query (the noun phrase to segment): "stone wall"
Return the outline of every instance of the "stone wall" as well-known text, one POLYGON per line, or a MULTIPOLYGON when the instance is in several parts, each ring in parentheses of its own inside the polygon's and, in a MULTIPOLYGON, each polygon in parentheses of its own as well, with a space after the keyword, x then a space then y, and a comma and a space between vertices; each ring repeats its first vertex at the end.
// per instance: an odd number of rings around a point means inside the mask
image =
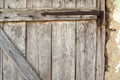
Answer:
POLYGON ((120 80, 120 23, 115 22, 112 17, 113 15, 114 8, 114 4, 113 4, 115 0, 106 0, 106 23, 107 31, 106 29, 107 33, 107 38, 106 51, 106 55, 105 53, 106 57, 106 65, 105 76, 105 80, 120 80))

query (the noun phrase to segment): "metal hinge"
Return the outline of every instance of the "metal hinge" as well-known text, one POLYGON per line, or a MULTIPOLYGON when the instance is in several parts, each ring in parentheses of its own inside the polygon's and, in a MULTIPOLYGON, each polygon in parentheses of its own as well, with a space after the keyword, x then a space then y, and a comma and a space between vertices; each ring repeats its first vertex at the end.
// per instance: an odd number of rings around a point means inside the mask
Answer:
POLYGON ((100 27, 103 23, 104 15, 104 11, 101 11, 93 10, 91 11, 63 11, 59 12, 61 11, 56 12, 58 11, 52 12, 54 11, 50 12, 43 12, 42 15, 45 16, 49 15, 49 16, 51 15, 54 16, 52 15, 57 16, 63 16, 67 15, 65 16, 70 15, 97 15, 98 24, 100 27))

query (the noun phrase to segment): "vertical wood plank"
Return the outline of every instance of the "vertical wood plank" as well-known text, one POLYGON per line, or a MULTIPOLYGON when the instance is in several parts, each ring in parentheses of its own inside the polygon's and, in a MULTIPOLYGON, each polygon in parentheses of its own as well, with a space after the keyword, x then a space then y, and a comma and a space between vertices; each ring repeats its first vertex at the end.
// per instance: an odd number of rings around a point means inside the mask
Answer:
POLYGON ((2 79, 3 73, 2 75, 2 70, 3 66, 2 68, 3 62, 3 55, 2 57, 3 54, 1 48, 0 50, 0 80, 4 80, 2 79))
POLYGON ((81 76, 82 78, 83 69, 81 68, 84 68, 84 64, 85 66, 84 61, 82 64, 82 61, 86 60, 85 59, 85 54, 84 56, 85 52, 85 23, 81 22, 77 22, 76 25, 76 80, 82 80, 81 76))
POLYGON ((77 48, 76 54, 77 58, 76 62, 77 60, 76 73, 76 80, 95 80, 95 61, 96 57, 95 59, 96 55, 96 30, 97 24, 96 26, 96 21, 87 21, 85 22, 78 22, 77 25, 77 40, 76 45, 77 43, 76 50, 77 48))
MULTIPOLYGON (((98 29, 97 34, 97 54, 96 59, 97 57, 96 66, 96 80, 104 80, 104 72, 105 68, 104 70, 105 66, 105 56, 104 58, 105 50, 105 39, 106 35, 105 24, 105 14, 104 16, 103 25, 101 27, 103 28, 98 28, 97 31, 98 29)), ((98 10, 102 10, 105 11, 105 0, 98 0, 98 1, 97 5, 98 4, 97 8, 98 10)))
MULTIPOLYGON (((24 23, 18 23, 14 22, 16 23, 5 23, 4 28, 4 30, 8 36, 15 45, 23 54, 24 57, 25 55, 25 33, 26 29, 25 31, 25 25, 22 24, 24 23)), ((9 57, 7 57, 4 53, 3 62, 3 73, 4 75, 3 76, 4 80, 24 80, 24 79, 18 71, 15 66, 12 62, 9 57)))
POLYGON ((77 0, 77 6, 78 8, 87 9, 96 9, 96 6, 97 0, 77 0))
MULTIPOLYGON (((37 22, 31 23, 33 22, 29 23, 31 22, 27 23, 27 59, 33 67, 40 75, 40 77, 44 80, 51 80, 51 23, 49 22, 37 22)), ((51 0, 27 0, 27 8, 50 8, 51 6, 51 0)))
MULTIPOLYGON (((20 22, 22 23, 12 22, 14 23, 10 22, 7 22, 9 23, 5 23, 4 26, 4 30, 6 34, 7 34, 10 39, 14 44, 20 51, 21 52, 23 53, 23 56, 25 56, 25 35, 26 27, 25 22, 20 22)), ((4 55, 3 60, 3 80, 24 80, 24 79, 16 68, 15 66, 11 61, 6 55, 4 55)), ((5 0, 5 4, 4 4, 5 6, 3 7, 8 8, 26 8, 26 0, 5 0)))
POLYGON ((41 79, 37 73, 36 75, 36 73, 30 65, 25 59, 22 54, 10 40, 7 36, 5 32, 1 29, 0 30, 0 46, 6 53, 5 54, 9 57, 16 67, 24 77, 25 79, 30 80, 41 80, 41 79))
POLYGON ((66 4, 62 6, 65 6, 67 8, 75 8, 76 4, 76 0, 63 0, 65 1, 64 4, 66 4))
MULTIPOLYGON (((96 21, 86 21, 84 22, 78 22, 76 23, 77 27, 76 26, 77 33, 76 31, 77 36, 76 47, 76 62, 77 60, 76 65, 76 80, 95 80, 95 76, 96 72, 95 74, 96 58, 96 39, 97 25, 96 21)), ((77 6, 76 6, 77 8, 90 9, 96 9, 96 6, 97 0, 77 0, 77 6)))
MULTIPOLYGON (((52 32, 52 80, 75 80, 75 22, 73 21, 71 22, 53 22, 52 25, 52 29, 53 27, 52 32)), ((52 7, 55 8, 75 8, 75 6, 76 0, 56 0, 52 2, 54 3, 53 4, 52 7)))
POLYGON ((102 42, 104 38, 103 39, 102 34, 103 34, 100 29, 98 29, 97 37, 98 35, 97 40, 97 53, 96 60, 97 58, 96 65, 96 80, 104 80, 104 66, 105 68, 104 63, 104 59, 105 61, 104 56, 104 51, 105 47, 103 46, 104 44, 102 42))
POLYGON ((27 45, 28 43, 27 48, 28 48, 27 51, 27 58, 28 60, 35 69, 40 75, 40 78, 41 76, 43 80, 51 80, 51 68, 50 70, 51 66, 51 24, 49 22, 43 23, 38 22, 34 24, 30 23, 26 25, 30 28, 27 29, 28 38, 27 39, 27 45))
MULTIPOLYGON (((3 67, 3 52, 1 48, 0 49, 0 80, 4 80, 2 79, 3 77, 3 69, 2 71, 3 67)), ((0 0, 0 9, 3 9, 4 5, 4 0, 0 0)), ((0 28, 4 27, 3 26, 3 23, 0 23, 0 28)))
POLYGON ((5 0, 5 6, 3 7, 11 9, 12 8, 26 8, 26 0, 5 0))
POLYGON ((53 40, 52 41, 52 80, 76 80, 74 79, 75 75, 75 23, 71 22, 55 22, 57 23, 53 23, 52 36, 53 40))
POLYGON ((55 8, 64 8, 65 6, 65 0, 55 0, 53 1, 52 2, 52 7, 55 8))

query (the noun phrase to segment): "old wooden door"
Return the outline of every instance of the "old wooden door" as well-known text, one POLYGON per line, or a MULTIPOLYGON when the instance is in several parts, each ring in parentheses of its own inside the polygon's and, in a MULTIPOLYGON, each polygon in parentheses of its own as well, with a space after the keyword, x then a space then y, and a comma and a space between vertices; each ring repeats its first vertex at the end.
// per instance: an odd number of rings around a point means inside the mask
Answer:
MULTIPOLYGON (((14 50, 12 46, 16 46, 16 47, 20 53, 28 63, 27 68, 28 66, 32 67, 33 71, 37 73, 42 79, 43 80, 103 80, 104 78, 104 51, 105 37, 105 33, 104 20, 102 25, 100 26, 98 25, 99 19, 96 19, 97 15, 90 15, 86 16, 82 15, 75 18, 75 16, 70 16, 66 17, 67 15, 61 17, 57 16, 55 16, 54 21, 52 17, 46 19, 46 16, 42 17, 35 17, 34 15, 30 15, 31 13, 37 15, 38 15, 39 12, 32 10, 35 9, 48 9, 48 8, 54 11, 62 8, 62 10, 68 10, 66 9, 77 10, 90 11, 94 10, 98 11, 103 10, 104 12, 104 0, 0 0, 0 25, 2 29, 5 33, 8 38, 3 38, 2 32, 0 32, 1 33, 0 40, 0 47, 2 48, 0 51, 0 80, 38 80, 36 77, 32 78, 28 78, 29 76, 30 75, 26 74, 30 72, 20 67, 24 65, 22 62, 23 60, 15 58, 17 56, 17 50, 14 50), (23 14, 24 15, 18 14, 17 14, 17 10, 23 14), (13 13, 9 11, 13 9, 16 8, 16 10, 13 10, 13 13), (13 43, 7 42, 8 41, 6 40, 9 40, 13 43), (67 20, 68 17, 71 20, 67 20), (24 8, 28 9, 30 10, 24 10, 26 9, 24 8)), ((31 67, 30 69, 27 70, 31 70, 31 67)))

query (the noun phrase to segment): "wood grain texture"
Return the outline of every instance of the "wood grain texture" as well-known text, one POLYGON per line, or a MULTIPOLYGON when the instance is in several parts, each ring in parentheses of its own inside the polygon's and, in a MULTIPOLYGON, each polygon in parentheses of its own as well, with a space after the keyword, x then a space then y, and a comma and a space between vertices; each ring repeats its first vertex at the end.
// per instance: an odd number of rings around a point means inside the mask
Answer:
POLYGON ((77 62, 76 69, 76 80, 95 80, 95 67, 96 51, 96 28, 97 24, 96 26, 96 21, 88 21, 84 22, 78 22, 77 25, 77 40, 76 45, 77 43, 76 47, 77 51, 76 49, 76 57, 77 55, 76 60, 77 61, 76 64, 77 62))
POLYGON ((1 47, 0 49, 0 80, 4 79, 3 78, 2 70, 3 68, 3 53, 1 47))
MULTIPOLYGON (((27 25, 27 59, 34 68, 39 74, 41 76, 43 80, 51 80, 51 23, 49 22, 28 22, 27 25)), ((41 9, 42 8, 51 8, 51 0, 27 0, 27 8, 33 8, 31 9, 37 8, 41 9)))
POLYGON ((10 1, 6 0, 5 1, 5 6, 4 7, 9 9, 18 8, 26 8, 26 0, 8 0, 10 1))
MULTIPOLYGON (((3 80, 3 69, 2 71, 3 67, 3 52, 1 48, 0 49, 0 80, 3 80)), ((4 5, 4 0, 0 0, 0 9, 3 9, 4 5)), ((0 28, 4 27, 3 26, 3 23, 0 23, 0 28)))
MULTIPOLYGON (((52 29, 53 27, 52 32, 52 80, 75 80, 75 22, 73 21, 71 22, 56 22, 52 23, 52 29)), ((53 4, 52 7, 55 8, 75 8, 75 6, 76 0, 56 0, 52 2, 54 3, 53 4)))
MULTIPOLYGON (((0 47, 0 80, 3 80, 3 51, 0 47)), ((4 23, 0 23, 0 28, 2 28, 3 24, 4 23)))
MULTIPOLYGON (((6 22, 4 25, 4 30, 6 34, 7 34, 10 39, 14 44, 20 51, 22 54, 23 55, 25 56, 25 32, 26 34, 25 30, 26 32, 25 22, 21 23, 23 22, 18 23, 16 22, 11 23, 13 22, 6 22)), ((3 61, 3 75, 4 73, 3 78, 3 80, 25 80, 18 70, 17 68, 16 70, 16 68, 10 59, 10 58, 5 55, 4 54, 3 61)), ((4 0, 4 8, 6 9, 21 8, 26 8, 26 0, 11 0, 7 1, 9 0, 4 0)))
MULTIPOLYGON (((5 23, 4 26, 4 30, 10 39, 20 51, 24 57, 25 55, 25 33, 26 29, 24 24, 22 23, 17 23, 13 22, 15 23, 5 23)), ((10 80, 8 79, 13 80, 19 79, 18 80, 21 78, 19 77, 22 77, 20 73, 18 71, 14 65, 10 60, 10 58, 5 55, 3 56, 6 56, 3 61, 3 63, 4 71, 3 69, 4 75, 3 76, 5 80, 7 79, 10 80), (10 71, 8 72, 6 74, 6 71, 10 71)), ((23 80, 24 80, 24 78, 22 79, 23 80)))
MULTIPOLYGON (((12 61, 17 68, 22 74, 25 78, 25 79, 30 80, 42 80, 36 73, 25 59, 18 49, 13 45, 15 44, 12 44, 12 43, 8 38, 4 31, 1 29, 0 30, 0 46, 6 53, 5 54, 12 60, 8 62, 11 62, 12 61)), ((10 80, 11 79, 12 80, 16 78, 13 76, 12 77, 13 78, 10 78, 11 76, 10 75, 7 76, 10 76, 9 78, 7 77, 8 78, 4 78, 10 80)), ((16 70, 12 68, 11 68, 14 72, 16 70)), ((8 70, 8 68, 5 69, 8 70)), ((12 74, 10 71, 11 75, 12 75, 12 74)), ((13 73, 14 75, 16 74, 14 73, 13 73)))
POLYGON ((27 28, 27 35, 28 33, 27 40, 27 58, 28 60, 32 65, 38 73, 39 73, 43 80, 51 80, 51 24, 48 22, 45 23, 39 22, 36 23, 32 24, 34 23, 30 23, 26 25, 30 28, 27 28))
POLYGON ((97 0, 77 0, 77 5, 76 6, 80 8, 87 9, 96 9, 96 6, 97 0))
POLYGON ((86 28, 85 23, 79 22, 77 22, 76 27, 76 37, 77 35, 76 40, 76 80, 82 80, 82 74, 83 74, 85 70, 81 69, 85 67, 85 66, 84 62, 81 61, 84 61, 86 56, 84 55, 85 53, 85 26, 86 28))
MULTIPOLYGON (((104 80, 104 76, 105 66, 105 55, 104 57, 105 53, 105 44, 106 38, 105 40, 106 34, 105 21, 105 16, 104 14, 104 18, 102 26, 99 26, 103 28, 98 28, 97 31, 97 54, 96 59, 97 57, 96 66, 96 80, 104 80)), ((99 0, 97 4, 99 4, 97 7, 98 10, 102 10, 105 11, 105 0, 99 0)))
MULTIPOLYGON (((73 8, 69 9, 39 9, 41 8, 37 9, 37 8, 35 9, 0 9, 0 22, 13 21, 20 21, 18 22, 23 21, 40 21, 51 20, 49 21, 54 20, 54 21, 57 20, 86 20, 93 19, 97 19, 97 15, 60 15, 56 16, 52 15, 45 15, 47 16, 42 15, 42 13, 47 12, 67 12, 72 11, 70 12, 75 11, 73 12, 77 11, 75 12, 80 11, 91 11, 93 10, 89 10, 85 9, 87 10, 82 9, 84 10, 80 9, 71 9, 73 8)), ((65 6, 71 7, 70 6, 66 4, 65 6)), ((70 5, 72 5, 72 8, 73 6, 70 2, 70 5)))
POLYGON ((53 23, 52 36, 52 40, 53 38, 52 43, 52 80, 74 80, 75 74, 75 23, 73 22, 55 22, 57 23, 53 23))
MULTIPOLYGON (((76 47, 77 45, 76 50, 77 48, 76 53, 77 51, 76 56, 76 80, 95 80, 95 76, 96 72, 95 74, 96 64, 96 49, 97 51, 96 44, 97 37, 96 35, 97 29, 97 25, 96 21, 95 21, 89 20, 91 21, 79 22, 76 23, 77 27, 76 28, 77 32, 76 35, 77 33, 76 47)), ((76 6, 77 8, 92 9, 96 9, 97 7, 96 8, 97 2, 97 0, 77 0, 77 6, 76 6)))
MULTIPOLYGON (((36 79, 31 78, 33 77, 27 78, 31 80, 36 80, 41 76, 43 80, 104 80, 104 61, 105 39, 105 24, 103 24, 103 29, 97 28, 97 24, 95 20, 97 19, 97 16, 93 15, 83 16, 45 16, 41 15, 42 12, 53 11, 70 11, 79 10, 83 11, 85 10, 89 11, 94 10, 105 10, 105 0, 51 0, 12 0, 6 1, 0 0, 0 8, 3 8, 3 4, 5 1, 5 3, 4 7, 7 9, 0 9, 0 22, 4 22, 6 22, 4 26, 4 30, 7 35, 14 44, 19 50, 20 51, 19 53, 23 55, 28 61, 32 66, 35 71, 40 75, 36 77, 35 77, 34 72, 30 71, 29 73, 28 69, 32 70, 31 69, 31 67, 27 69, 25 67, 25 71, 22 69, 23 74, 21 75, 19 69, 17 70, 13 63, 15 62, 11 60, 5 54, 8 54, 5 51, 3 56, 3 58, 1 54, 0 56, 0 80, 13 80, 27 80, 22 77, 25 73, 25 77, 34 76, 36 79), (26 27, 26 23, 23 21, 28 21, 27 24, 27 30, 26 27), (3 76, 2 73, 2 66, 3 68, 3 76), (75 22, 73 20, 80 20, 75 22), (13 9, 13 8, 17 8, 18 9, 13 9), (25 9, 26 7, 27 5, 27 9, 25 9), (50 22, 48 21, 52 21, 52 23, 50 22)), ((4 53, 0 49, 0 54, 4 53)), ((23 64, 19 66, 24 66, 24 64, 23 64)), ((0 25, 2 27, 2 23, 0 25)))

